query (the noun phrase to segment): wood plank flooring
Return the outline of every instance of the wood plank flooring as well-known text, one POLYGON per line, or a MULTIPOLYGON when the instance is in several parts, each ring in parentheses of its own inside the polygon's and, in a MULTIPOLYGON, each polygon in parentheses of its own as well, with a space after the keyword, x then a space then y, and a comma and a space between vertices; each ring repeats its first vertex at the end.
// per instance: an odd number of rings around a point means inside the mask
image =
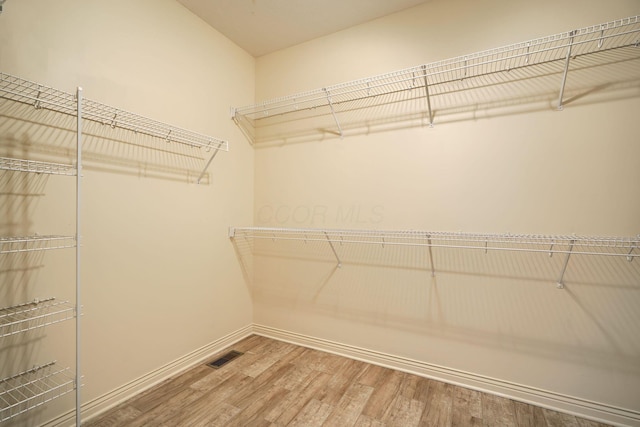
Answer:
POLYGON ((232 349, 245 353, 218 369, 200 365, 137 396, 83 425, 87 427, 184 426, 305 426, 367 427, 398 426, 543 426, 605 427, 599 423, 429 379, 254 335, 234 345, 232 349))

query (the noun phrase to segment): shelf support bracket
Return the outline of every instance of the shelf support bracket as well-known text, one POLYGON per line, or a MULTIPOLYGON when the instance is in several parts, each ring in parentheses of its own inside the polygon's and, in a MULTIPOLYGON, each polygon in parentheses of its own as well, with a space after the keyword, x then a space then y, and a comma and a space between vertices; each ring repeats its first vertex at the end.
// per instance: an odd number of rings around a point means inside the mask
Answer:
POLYGON ((201 181, 206 172, 213 160, 217 154, 219 150, 220 149, 215 149, 215 150, 210 158, 199 176, 197 180, 197 184, 200 184, 201 181))
POLYGON ((336 122, 337 127, 340 135, 340 138, 343 138, 343 132, 336 114, 333 105, 331 97, 329 91, 325 88, 323 88, 324 92, 325 92, 330 109, 335 122, 336 122))
POLYGON ((42 93, 42 88, 39 84, 38 86, 38 92, 36 96, 36 99, 34 103, 34 108, 36 109, 40 109, 40 97, 42 93))
POLYGON ((435 277, 435 268, 433 260, 432 250, 432 246, 431 235, 427 235, 428 243, 428 250, 430 263, 431 271, 431 276, 434 277, 435 277))
POLYGON ((563 280, 568 264, 573 248, 575 241, 576 240, 571 240, 570 242, 569 249, 566 255, 561 274, 556 284, 557 289, 562 289, 564 288, 564 284, 563 280))
POLYGON ((626 258, 628 262, 629 262, 633 261, 634 257, 634 255, 632 255, 633 251, 637 248, 634 244, 629 251, 626 258))
POLYGON ((425 87, 426 98, 427 102, 429 118, 429 126, 433 128, 433 117, 431 103, 430 98, 429 87, 427 78, 427 74, 426 65, 422 65, 424 83, 425 87))
POLYGON ((337 266, 340 268, 342 267, 342 264, 340 259, 331 240, 330 239, 326 231, 323 231, 324 234, 338 262, 337 266))
POLYGON ((567 52, 566 56, 564 69, 562 78, 561 85, 558 102, 557 110, 563 110, 563 99, 565 86, 568 73, 569 66, 572 48, 574 39, 574 35, 576 34, 576 30, 570 31, 570 39, 569 44, 567 48, 567 52))

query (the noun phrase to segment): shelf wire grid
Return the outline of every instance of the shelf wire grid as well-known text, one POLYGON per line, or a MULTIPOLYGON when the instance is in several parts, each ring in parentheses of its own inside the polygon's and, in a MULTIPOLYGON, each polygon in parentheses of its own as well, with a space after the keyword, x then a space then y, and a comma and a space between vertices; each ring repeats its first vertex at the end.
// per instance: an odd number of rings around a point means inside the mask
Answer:
POLYGON ((432 231, 417 231, 413 230, 399 231, 328 229, 313 229, 254 227, 231 227, 229 235, 235 239, 265 239, 274 241, 287 240, 306 242, 330 242, 337 245, 348 244, 361 244, 387 246, 407 246, 441 248, 470 249, 490 251, 530 252, 591 255, 625 257, 630 261, 640 256, 640 235, 633 237, 611 237, 548 235, 472 233, 432 231))
MULTIPOLYGON (((98 102, 83 98, 82 103, 82 117, 98 123, 166 140, 168 142, 174 142, 204 149, 208 151, 228 150, 228 141, 209 136, 174 126, 127 111, 98 102)), ((42 108, 74 116, 77 115, 76 95, 30 81, 5 73, 0 73, 0 97, 31 105, 36 108, 42 108)))
POLYGON ((55 362, 50 362, 13 376, 0 380, 0 423, 53 400, 74 390, 76 384, 75 380, 71 377, 69 368, 58 370, 54 369, 55 362))
POLYGON ((52 297, 0 309, 0 338, 40 328, 75 318, 75 307, 67 301, 57 301, 52 297))
MULTIPOLYGON (((453 97, 460 96, 460 91, 535 78, 546 78, 560 74, 567 59, 567 52, 571 49, 570 59, 616 50, 623 56, 620 60, 624 60, 625 49, 637 49, 640 44, 640 15, 622 19, 541 38, 400 70, 389 73, 268 100, 252 105, 231 109, 237 123, 247 123, 254 128, 273 125, 276 117, 287 115, 297 116, 306 111, 313 111, 312 117, 341 112, 339 107, 343 104, 343 110, 366 108, 397 102, 413 101, 429 97, 433 98, 440 95, 453 97), (532 75, 515 72, 526 68, 535 70, 532 75)), ((427 102, 419 103, 419 108, 427 110, 427 102)), ((607 57, 607 61, 616 61, 616 58, 607 57)), ((256 135, 254 130, 249 134, 256 135)))
POLYGON ((76 169, 74 165, 68 164, 64 164, 20 159, 0 157, 0 170, 5 170, 43 174, 74 176, 76 175, 76 169))
POLYGON ((34 235, 36 236, 16 237, 0 237, 0 254, 18 253, 27 252, 51 250, 68 248, 72 248, 76 247, 76 240, 75 236, 52 235, 34 235))

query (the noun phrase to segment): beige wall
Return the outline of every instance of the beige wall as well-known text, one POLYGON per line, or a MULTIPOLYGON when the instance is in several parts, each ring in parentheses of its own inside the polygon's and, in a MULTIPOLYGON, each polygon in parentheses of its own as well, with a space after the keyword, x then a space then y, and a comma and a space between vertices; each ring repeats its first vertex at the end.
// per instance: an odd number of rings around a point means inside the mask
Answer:
MULTIPOLYGON (((426 250, 342 246, 343 266, 338 270, 328 245, 266 242, 258 247, 253 272, 254 322, 290 332, 387 353, 630 410, 640 417, 640 342, 637 327, 640 322, 639 265, 622 260, 572 256, 565 278, 565 290, 554 287, 563 266, 561 256, 434 250, 436 277, 432 280, 426 250)), ((637 112, 640 108, 637 73, 635 85, 613 96, 601 98, 597 92, 557 112, 550 101, 521 115, 520 105, 493 115, 480 108, 475 117, 440 123, 436 112, 435 127, 405 128, 338 139, 324 134, 296 144, 279 141, 255 146, 255 225, 269 226, 482 232, 633 236, 640 232, 640 204, 637 185, 640 180, 637 112)), ((437 1, 256 59, 256 101, 317 88, 634 15, 640 12, 637 1, 598 2, 554 1, 437 1)))
MULTIPOLYGON (((637 86, 620 96, 586 97, 558 113, 549 106, 527 114, 479 114, 478 118, 347 138, 251 147, 228 117, 229 107, 359 78, 637 14, 637 1, 537 2, 440 0, 255 60, 173 1, 103 2, 26 0, 7 2, 0 18, 0 70, 71 92, 82 84, 86 97, 231 141, 231 152, 217 155, 204 186, 192 183, 202 162, 191 157, 192 152, 125 135, 104 126, 88 125, 83 202, 84 402, 93 400, 252 322, 310 336, 397 355, 638 412, 640 342, 634 326, 640 323, 637 261, 572 257, 563 291, 555 288, 562 257, 435 251, 436 278, 431 278, 426 253, 388 248, 340 248, 345 265, 338 270, 326 245, 288 246, 258 248, 254 265, 240 246, 240 260, 226 237, 227 225, 250 225, 605 235, 636 235, 640 230, 640 205, 634 183, 640 182, 638 159, 637 86)), ((73 233, 73 190, 64 178, 3 174, 1 235, 73 233)), ((70 158, 74 120, 2 103, 0 155, 70 158)), ((73 259, 69 253, 49 252, 43 255, 2 258, 1 307, 52 294, 72 300, 73 259)), ((64 366, 73 364, 71 323, 6 342, 0 351, 2 376, 55 357, 64 366)), ((70 397, 29 415, 29 421, 43 422, 71 408, 70 397)))
MULTIPOLYGON (((229 140, 231 149, 216 156, 202 185, 194 184, 202 164, 202 153, 86 122, 84 188, 82 196, 83 382, 83 402, 89 402, 252 323, 252 303, 225 228, 232 222, 252 222, 253 184, 253 151, 229 118, 229 105, 254 102, 254 59, 173 0, 113 1, 106 2, 28 0, 7 2, 0 18, 0 71, 70 92, 83 85, 85 97, 191 130, 229 140)), ((2 235, 74 233, 74 182, 68 178, 3 173, 2 178, 2 235)), ((74 139, 74 120, 4 102, 0 115, 0 155, 47 157, 68 162, 74 139)), ((39 255, 4 257, 0 269, 1 307, 51 295, 73 301, 73 254, 65 251, 39 255)), ((4 342, 0 353, 2 377, 54 358, 63 366, 73 366, 73 322, 4 342)), ((23 418, 30 424, 41 423, 73 407, 71 396, 23 418)))

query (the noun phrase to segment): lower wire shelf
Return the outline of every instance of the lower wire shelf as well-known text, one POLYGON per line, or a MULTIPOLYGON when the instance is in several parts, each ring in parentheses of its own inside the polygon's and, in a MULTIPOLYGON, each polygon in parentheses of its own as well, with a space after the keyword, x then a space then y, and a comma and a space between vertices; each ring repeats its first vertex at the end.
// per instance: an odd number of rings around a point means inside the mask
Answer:
POLYGON ((58 301, 54 298, 47 298, 0 309, 0 338, 35 329, 75 318, 75 307, 67 301, 58 301))
POLYGON ((0 237, 0 254, 17 253, 72 248, 76 246, 76 236, 48 235, 34 235, 36 236, 14 237, 0 237))
POLYGON ((69 367, 57 371, 54 361, 31 369, 7 378, 0 380, 0 422, 3 422, 73 391, 76 387, 76 382, 71 375, 69 367))

